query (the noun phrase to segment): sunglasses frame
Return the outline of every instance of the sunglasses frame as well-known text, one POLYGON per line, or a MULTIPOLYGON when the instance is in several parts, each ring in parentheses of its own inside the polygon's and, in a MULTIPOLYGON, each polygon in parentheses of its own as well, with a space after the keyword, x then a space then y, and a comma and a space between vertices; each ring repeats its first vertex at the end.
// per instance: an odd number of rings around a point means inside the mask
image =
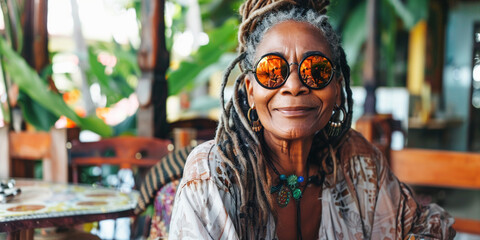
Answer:
POLYGON ((291 73, 290 68, 291 65, 296 65, 298 66, 297 71, 297 73, 299 77, 302 84, 308 88, 314 90, 319 90, 324 88, 328 86, 336 73, 337 69, 336 68, 333 64, 332 61, 321 52, 317 51, 311 51, 313 52, 308 52, 302 59, 299 63, 294 62, 290 63, 285 59, 285 57, 278 53, 269 53, 262 55, 258 61, 256 62, 255 67, 254 69, 246 70, 253 73, 257 82, 263 87, 267 89, 277 89, 283 86, 286 82, 291 73), (311 87, 307 85, 303 79, 301 79, 300 67, 305 60, 309 57, 314 56, 321 56, 325 58, 329 62, 332 67, 332 74, 325 84, 322 87, 316 88, 311 87), (258 78, 257 75, 256 71, 260 62, 261 62, 264 57, 268 56, 272 56, 273 55, 279 57, 287 63, 287 74, 284 81, 280 84, 278 86, 272 87, 268 87, 263 85, 258 78))

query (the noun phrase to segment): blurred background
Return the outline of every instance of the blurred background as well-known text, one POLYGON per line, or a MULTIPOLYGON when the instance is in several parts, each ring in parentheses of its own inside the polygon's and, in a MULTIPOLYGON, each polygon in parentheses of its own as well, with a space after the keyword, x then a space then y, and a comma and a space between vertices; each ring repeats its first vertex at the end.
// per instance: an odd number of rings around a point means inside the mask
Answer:
MULTIPOLYGON (((16 163, 12 154, 12 134, 47 133, 60 129, 65 130, 67 155, 74 141, 89 142, 120 136, 152 137, 171 140, 170 150, 213 139, 220 112, 220 87, 224 70, 236 56, 239 0, 168 0, 164 1, 142 0, 0 0, 0 160, 4 158, 0 177, 26 177, 45 178, 41 160, 16 163)), ((381 141, 388 134, 387 151, 413 148, 480 153, 480 24, 480 0, 332 0, 327 12, 334 27, 341 36, 351 69, 354 97, 354 128, 365 129, 355 123, 359 121, 370 121, 372 116, 388 117, 391 128, 387 131, 380 129, 374 133, 373 140, 381 141)), ((478 189, 470 190, 452 188, 430 187, 421 189, 420 199, 425 203, 438 202, 457 216, 480 220, 480 195, 478 189)), ((100 174, 112 173, 111 169, 93 167, 82 170, 79 181, 93 183, 100 174)), ((226 100, 231 95, 234 79, 240 72, 235 68, 226 90, 226 100)), ((118 185, 118 177, 109 180, 104 176, 103 184, 118 185)), ((477 239, 467 234, 460 239, 477 239)), ((67 172, 66 180, 71 181, 71 172, 67 172)))
MULTIPOLYGON (((155 26, 147 25, 146 33, 142 34, 142 10, 140 1, 89 1, 48 0, 36 6, 28 1, 3 1, 0 22, 0 32, 2 36, 2 55, 12 57, 2 63, 0 94, 1 107, 0 126, 8 125, 16 131, 32 129, 48 131, 51 127, 62 128, 78 127, 91 132, 83 134, 86 139, 109 135, 138 134, 136 115, 140 106, 150 104, 152 93, 147 93, 139 103, 138 94, 154 86, 142 84, 142 79, 157 78, 147 75, 168 62, 164 73, 167 79, 166 122, 171 123, 181 120, 201 117, 218 120, 219 90, 222 72, 236 55, 236 30, 239 20, 237 10, 242 1, 201 0, 166 1, 164 11, 164 43, 153 43, 155 26), (170 54, 166 59, 152 59, 158 44, 170 54), (79 117, 99 117, 103 122, 75 120, 79 117), (63 98, 44 99, 42 94, 54 92, 63 98), (27 61, 23 65, 15 61, 27 61), (38 74, 32 77, 32 70, 38 74), (33 86, 43 87, 36 90, 33 86)), ((367 1, 338 0, 331 3, 328 13, 334 26, 342 38, 352 72, 353 85, 355 89, 355 120, 367 112, 390 113, 401 122, 406 137, 394 143, 395 148, 408 146, 465 151, 478 151, 480 147, 480 131, 474 123, 478 121, 480 104, 479 49, 478 1, 461 1, 421 0, 417 1, 385 0, 376 1, 374 21, 367 13, 367 1), (364 104, 366 96, 373 90, 377 101, 364 104), (374 56, 368 59, 367 42, 373 42, 374 56), (369 25, 372 29, 373 37, 369 36, 369 25)))

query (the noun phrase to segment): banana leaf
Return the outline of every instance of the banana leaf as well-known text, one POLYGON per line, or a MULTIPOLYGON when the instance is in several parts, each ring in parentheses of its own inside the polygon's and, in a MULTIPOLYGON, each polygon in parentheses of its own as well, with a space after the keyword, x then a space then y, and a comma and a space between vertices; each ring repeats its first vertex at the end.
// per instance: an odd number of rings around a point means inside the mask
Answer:
POLYGON ((94 46, 89 46, 88 51, 89 69, 87 72, 88 80, 90 85, 97 81, 102 92, 107 98, 107 102, 106 106, 109 106, 128 96, 134 92, 134 88, 127 83, 127 78, 130 76, 136 76, 140 75, 140 70, 136 62, 136 54, 132 51, 124 50, 117 44, 111 47, 98 44, 94 46), (98 52, 105 51, 116 56, 117 62, 111 74, 106 74, 105 69, 107 68, 97 60, 98 52))
POLYGON ((185 88, 190 89, 194 87, 194 83, 197 76, 210 65, 218 61, 225 52, 233 51, 237 45, 237 40, 236 38, 238 22, 235 18, 232 18, 227 21, 219 28, 212 31, 209 35, 210 42, 206 45, 200 47, 196 53, 189 60, 181 62, 179 68, 167 75, 169 90, 169 95, 175 95, 185 88))
POLYGON ((43 131, 49 131, 53 127, 55 123, 59 118, 53 114, 40 104, 35 101, 22 91, 21 91, 18 99, 18 103, 22 112, 22 116, 31 124, 37 129, 43 131))
POLYGON ((18 53, 22 53, 23 41, 23 32, 20 19, 21 13, 23 9, 23 4, 21 1, 7 0, 0 0, 0 6, 1 6, 4 18, 5 30, 6 33, 5 36, 16 48, 18 53))
MULTIPOLYGON (((8 99, 6 99, 7 103, 8 104, 1 104, 2 100, 0 98, 0 110, 3 117, 3 121, 8 123, 11 122, 10 114, 10 110, 9 106, 10 106, 8 99)), ((5 78, 5 73, 2 66, 1 61, 0 62, 0 88, 3 91, 7 92, 7 82, 5 78)), ((7 95, 8 94, 4 95, 7 96, 7 95)))
POLYGON ((327 15, 329 16, 329 20, 333 27, 338 31, 339 31, 343 28, 348 17, 353 11, 353 10, 357 8, 359 4, 364 4, 365 1, 342 0, 338 0, 336 1, 331 1, 331 2, 328 8, 327 15))
POLYGON ((348 62, 351 66, 356 64, 359 54, 361 53, 362 47, 366 40, 367 35, 366 26, 366 2, 363 2, 357 6, 346 20, 345 25, 343 29, 343 46, 345 50, 348 62))
MULTIPOLYGON (((27 95, 34 101, 49 111, 56 117, 65 116, 75 122, 80 128, 92 131, 104 137, 111 136, 113 132, 111 127, 106 124, 100 119, 96 117, 89 117, 83 118, 78 116, 71 108, 67 106, 60 95, 48 90, 48 86, 30 66, 26 63, 24 59, 20 56, 7 44, 3 38, 0 38, 0 53, 5 57, 1 60, 4 61, 4 71, 11 76, 12 80, 18 85, 21 91, 27 95)), ((32 118, 38 118, 43 116, 26 116, 32 118)), ((32 119, 27 119, 27 121, 36 121, 32 119)))
POLYGON ((380 25, 382 30, 380 35, 379 44, 381 54, 380 54, 378 63, 381 69, 380 76, 378 80, 380 85, 389 86, 396 86, 395 75, 395 60, 396 48, 397 44, 396 41, 398 28, 397 23, 397 19, 395 15, 395 10, 388 4, 381 4, 379 13, 380 25))
POLYGON ((428 18, 428 14, 429 0, 408 0, 405 5, 402 0, 386 0, 392 6, 396 13, 402 20, 407 29, 411 29, 419 20, 428 18))

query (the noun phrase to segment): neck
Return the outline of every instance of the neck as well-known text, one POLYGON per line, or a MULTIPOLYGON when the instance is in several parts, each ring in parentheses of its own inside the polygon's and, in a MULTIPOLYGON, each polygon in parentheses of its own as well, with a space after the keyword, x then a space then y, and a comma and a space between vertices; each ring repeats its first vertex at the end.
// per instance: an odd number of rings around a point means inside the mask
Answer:
POLYGON ((297 139, 291 140, 279 139, 265 131, 264 136, 265 140, 271 160, 273 164, 280 174, 291 175, 289 174, 294 174, 298 176, 302 176, 306 175, 307 163, 308 157, 311 147, 313 139, 313 136, 307 138, 297 139))

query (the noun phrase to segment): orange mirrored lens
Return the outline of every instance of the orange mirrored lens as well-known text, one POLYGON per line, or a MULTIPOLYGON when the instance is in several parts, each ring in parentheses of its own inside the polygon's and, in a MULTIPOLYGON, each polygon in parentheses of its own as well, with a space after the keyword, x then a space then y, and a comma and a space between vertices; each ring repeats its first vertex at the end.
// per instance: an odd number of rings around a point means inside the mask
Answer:
POLYGON ((331 64, 328 59, 322 56, 318 55, 314 55, 306 58, 302 63, 300 67, 300 72, 303 82, 307 85, 312 88, 322 88, 327 84, 331 77, 333 73, 331 64))
POLYGON ((278 56, 274 55, 269 55, 262 58, 258 64, 256 70, 256 76, 259 82, 265 87, 270 88, 274 88, 280 86, 286 80, 288 73, 288 64, 285 60, 278 56))

